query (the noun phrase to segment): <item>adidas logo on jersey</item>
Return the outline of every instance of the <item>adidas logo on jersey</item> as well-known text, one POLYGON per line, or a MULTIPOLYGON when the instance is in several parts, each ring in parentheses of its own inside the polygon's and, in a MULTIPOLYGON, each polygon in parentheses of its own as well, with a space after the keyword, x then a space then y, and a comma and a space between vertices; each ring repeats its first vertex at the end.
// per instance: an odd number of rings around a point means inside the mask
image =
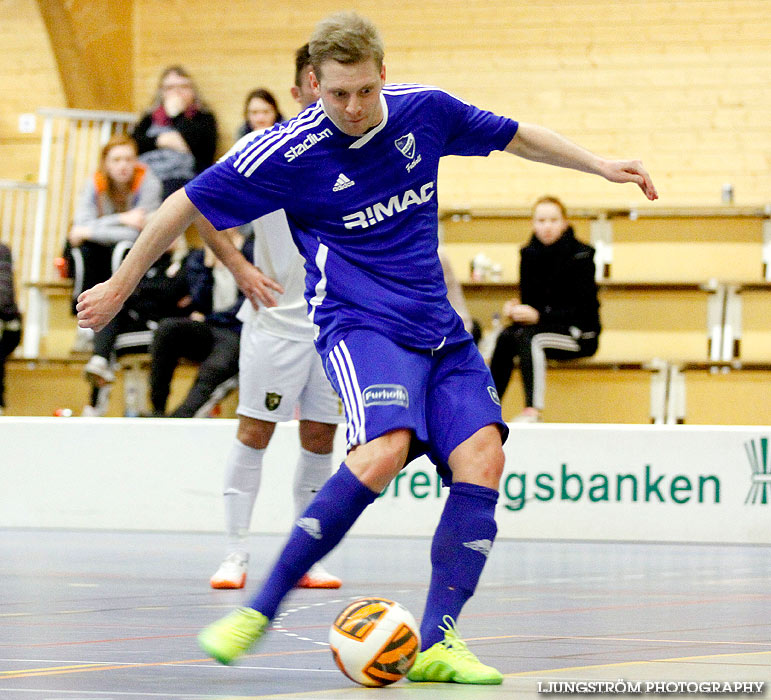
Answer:
POLYGON ((491 550, 492 544, 491 540, 487 539, 483 539, 463 543, 463 546, 473 550, 482 553, 486 557, 488 556, 491 550))
POLYGON ((304 517, 299 519, 296 523, 297 526, 308 534, 308 535, 317 540, 322 540, 322 534, 319 520, 315 518, 304 517))
POLYGON ((352 186, 356 183, 350 179, 342 173, 340 173, 335 184, 333 188, 333 192, 337 192, 352 186))

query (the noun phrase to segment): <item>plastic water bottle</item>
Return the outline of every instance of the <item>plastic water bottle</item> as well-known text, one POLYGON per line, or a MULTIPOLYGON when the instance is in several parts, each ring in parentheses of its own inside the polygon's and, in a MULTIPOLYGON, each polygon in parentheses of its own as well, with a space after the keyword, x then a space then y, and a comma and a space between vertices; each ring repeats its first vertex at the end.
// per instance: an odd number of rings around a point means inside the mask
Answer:
POLYGON ((124 412, 124 417, 137 417, 140 415, 139 404, 139 391, 136 382, 130 377, 126 377, 126 382, 124 396, 125 401, 124 412))

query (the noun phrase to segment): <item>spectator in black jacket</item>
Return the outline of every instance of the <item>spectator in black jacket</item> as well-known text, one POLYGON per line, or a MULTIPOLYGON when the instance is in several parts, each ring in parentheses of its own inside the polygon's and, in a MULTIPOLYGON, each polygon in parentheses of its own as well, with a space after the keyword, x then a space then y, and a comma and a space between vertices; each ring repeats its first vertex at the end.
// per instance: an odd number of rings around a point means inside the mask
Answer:
POLYGON ((119 314, 104 328, 94 334, 94 353, 84 368, 84 373, 91 386, 89 403, 84 407, 82 415, 89 417, 102 416, 106 411, 110 392, 101 390, 111 385, 115 378, 115 360, 118 354, 129 352, 136 353, 147 352, 155 330, 162 319, 172 316, 188 315, 191 299, 183 259, 183 253, 175 242, 147 271, 119 314))
POLYGON ((4 411, 5 405, 4 398, 5 360, 19 344, 21 333, 21 317, 15 301, 15 293, 13 279, 13 270, 11 250, 7 246, 0 243, 0 416, 4 411))
POLYGON ((600 331, 599 304, 595 276, 594 249, 576 239, 572 228, 568 222, 564 205, 555 197, 546 196, 539 199, 533 208, 533 237, 521 250, 520 269, 520 300, 512 299, 504 304, 503 315, 513 322, 499 334, 490 366, 498 394, 502 398, 510 379, 514 359, 519 356, 526 406, 515 422, 539 422, 544 405, 546 358, 561 360, 592 356, 597 350, 600 331))
MULTIPOLYGON (((237 286, 233 276, 209 249, 195 250, 190 254, 186 268, 188 283, 191 292, 193 313, 187 318, 168 318, 160 323, 154 335, 151 350, 151 400, 154 416, 164 416, 172 379, 180 359, 184 358, 200 363, 196 380, 182 403, 169 415, 180 418, 194 417, 207 403, 217 387, 238 374, 241 322, 236 316, 244 301, 244 296, 237 286)), ((250 236, 244 240, 235 241, 248 261, 253 262, 254 236, 250 236)))
POLYGON ((133 136, 138 145, 140 160, 148 165, 162 182, 164 199, 213 163, 217 139, 216 119, 200 97, 191 76, 183 66, 175 65, 165 69, 161 76, 156 96, 150 107, 134 128, 133 136))

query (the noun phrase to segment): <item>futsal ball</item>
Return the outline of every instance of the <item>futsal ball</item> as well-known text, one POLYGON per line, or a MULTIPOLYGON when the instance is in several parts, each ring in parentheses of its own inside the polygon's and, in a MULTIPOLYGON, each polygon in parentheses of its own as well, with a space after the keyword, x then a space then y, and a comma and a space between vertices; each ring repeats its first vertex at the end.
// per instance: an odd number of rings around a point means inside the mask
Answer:
POLYGON ((419 631, 414 618, 408 610, 397 602, 382 598, 361 598, 350 603, 337 617, 330 630, 330 646, 335 661, 340 670, 352 680, 364 686, 377 687, 388 685, 397 681, 406 675, 414 662, 420 647, 419 631))

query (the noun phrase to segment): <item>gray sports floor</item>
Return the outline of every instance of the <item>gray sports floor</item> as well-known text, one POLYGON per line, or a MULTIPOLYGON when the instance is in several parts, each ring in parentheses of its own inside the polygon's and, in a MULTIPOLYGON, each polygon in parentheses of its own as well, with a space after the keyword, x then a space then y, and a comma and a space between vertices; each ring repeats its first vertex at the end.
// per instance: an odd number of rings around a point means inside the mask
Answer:
MULTIPOLYGON (((640 681, 645 692, 645 681, 767 681, 762 697, 771 695, 771 547, 615 544, 497 541, 477 593, 465 610, 458 626, 476 654, 505 673, 503 686, 489 687, 401 683, 379 690, 358 688, 336 670, 326 643, 328 625, 347 600, 365 595, 392 596, 420 616, 426 591, 429 540, 350 538, 327 560, 328 568, 345 579, 340 591, 294 591, 281 618, 260 647, 235 667, 223 667, 204 657, 194 639, 200 628, 243 601, 243 591, 211 591, 207 580, 220 560, 221 537, 205 534, 0 530, 0 696, 1 700, 236 699, 252 698, 430 700, 533 698, 552 681, 583 680, 640 681)), ((252 544, 252 570, 247 592, 255 588, 284 538, 256 537, 252 544)))

